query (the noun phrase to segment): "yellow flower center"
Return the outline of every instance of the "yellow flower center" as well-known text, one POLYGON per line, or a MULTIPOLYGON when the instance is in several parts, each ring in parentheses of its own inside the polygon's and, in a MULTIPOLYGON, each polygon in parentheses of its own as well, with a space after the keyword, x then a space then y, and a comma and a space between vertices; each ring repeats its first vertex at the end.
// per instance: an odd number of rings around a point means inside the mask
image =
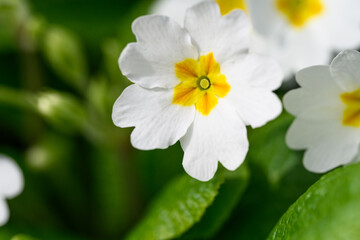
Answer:
POLYGON ((174 95, 171 103, 186 106, 190 106, 194 105, 197 110, 204 115, 209 115, 212 109, 214 109, 218 102, 218 98, 222 98, 226 96, 230 90, 230 85, 227 83, 226 78, 220 71, 220 65, 215 60, 213 53, 208 53, 210 54, 201 56, 199 60, 191 59, 186 59, 183 61, 175 64, 175 72, 180 82, 174 89, 174 95))
POLYGON ((276 0, 276 6, 279 11, 283 13, 290 23, 295 27, 303 27, 310 19, 315 17, 319 15, 323 12, 324 7, 322 3, 322 0, 276 0))
POLYGON ((220 8, 221 14, 224 15, 228 14, 229 13, 233 10, 238 9, 240 9, 246 12, 247 12, 247 8, 245 0, 215 0, 218 4, 220 8))
POLYGON ((360 127, 360 89, 358 89, 353 92, 349 93, 344 93, 340 96, 342 101, 346 106, 343 117, 342 124, 346 126, 359 127, 360 127))

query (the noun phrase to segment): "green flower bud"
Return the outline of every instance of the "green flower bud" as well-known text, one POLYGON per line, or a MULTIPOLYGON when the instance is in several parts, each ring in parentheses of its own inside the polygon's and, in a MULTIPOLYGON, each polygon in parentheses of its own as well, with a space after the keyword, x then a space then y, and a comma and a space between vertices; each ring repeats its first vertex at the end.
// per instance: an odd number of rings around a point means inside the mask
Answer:
POLYGON ((75 88, 82 91, 86 82, 87 76, 86 62, 80 41, 71 33, 65 29, 56 27, 53 27, 45 32, 44 39, 44 44, 43 49, 46 57, 53 69, 59 77, 75 88))
POLYGON ((65 164, 66 165, 72 150, 72 145, 68 138, 66 138, 62 135, 51 133, 46 133, 39 142, 32 146, 26 153, 26 162, 29 167, 34 170, 39 171, 48 171, 49 169, 58 170, 65 164))
POLYGON ((72 96, 67 94, 53 91, 47 91, 49 92, 44 92, 38 95, 36 105, 38 111, 44 118, 47 122, 59 130, 64 131, 70 133, 78 131, 82 129, 86 123, 86 113, 84 108, 78 100, 72 96))

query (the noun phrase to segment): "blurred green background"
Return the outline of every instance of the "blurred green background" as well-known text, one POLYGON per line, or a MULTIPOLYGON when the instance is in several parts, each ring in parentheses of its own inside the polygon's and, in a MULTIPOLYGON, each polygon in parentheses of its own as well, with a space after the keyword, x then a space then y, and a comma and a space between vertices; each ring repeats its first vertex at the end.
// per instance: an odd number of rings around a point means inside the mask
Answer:
POLYGON ((0 239, 26 240, 35 239, 144 239, 169 238, 192 239, 265 239, 287 209, 319 176, 305 171, 301 164, 302 153, 288 150, 284 142, 285 133, 293 118, 286 114, 262 128, 254 130, 249 128, 250 151, 244 165, 238 171, 230 172, 220 169, 214 179, 206 184, 192 179, 185 174, 181 164, 183 153, 178 143, 167 150, 141 151, 134 149, 129 142, 131 129, 121 129, 114 126, 111 119, 112 104, 130 82, 122 76, 117 63, 120 52, 127 43, 136 40, 131 31, 131 23, 135 18, 148 12, 152 0, 69 0, 0 0, 0 152, 13 157, 22 168, 25 178, 25 189, 21 195, 8 201, 11 212, 10 221, 0 229, 0 239))

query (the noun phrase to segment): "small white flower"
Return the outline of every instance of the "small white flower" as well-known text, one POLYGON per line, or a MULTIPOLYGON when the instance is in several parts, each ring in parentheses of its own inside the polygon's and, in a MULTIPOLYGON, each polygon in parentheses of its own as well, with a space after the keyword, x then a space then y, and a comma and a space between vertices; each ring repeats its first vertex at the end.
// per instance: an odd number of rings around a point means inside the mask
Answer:
POLYGON ((328 64, 331 57, 332 51, 356 48, 360 45, 360 1, 356 0, 250 0, 249 5, 250 15, 256 34, 255 40, 251 50, 272 56, 280 62, 286 74, 290 74, 308 66, 323 64, 328 64))
POLYGON ((322 173, 341 165, 345 165, 354 161, 358 153, 360 140, 360 53, 356 51, 348 50, 340 53, 333 61, 330 66, 315 66, 304 69, 297 73, 296 78, 301 88, 291 91, 284 96, 284 107, 291 113, 297 117, 288 131, 286 140, 288 145, 294 149, 307 149, 304 158, 304 165, 310 171, 322 173))
POLYGON ((174 144, 179 140, 184 151, 183 166, 188 174, 202 181, 206 181, 212 178, 220 161, 223 166, 230 170, 235 170, 243 161, 248 150, 248 143, 245 124, 257 128, 279 115, 282 109, 281 102, 272 91, 280 86, 282 78, 281 68, 274 62, 266 57, 248 53, 250 30, 250 25, 246 14, 241 11, 235 11, 225 16, 221 16, 218 4, 211 2, 203 2, 189 9, 186 14, 184 28, 170 18, 163 16, 144 16, 135 20, 132 27, 137 39, 137 43, 130 43, 124 50, 119 59, 119 64, 123 74, 129 78, 134 84, 125 89, 114 105, 112 119, 118 127, 135 127, 131 135, 131 142, 134 147, 145 150, 158 148, 163 149, 174 144))
POLYGON ((21 171, 17 164, 11 159, 5 156, 0 155, 0 226, 4 225, 8 221, 9 217, 9 210, 5 199, 10 199, 15 197, 21 193, 23 189, 24 183, 23 176, 21 171))

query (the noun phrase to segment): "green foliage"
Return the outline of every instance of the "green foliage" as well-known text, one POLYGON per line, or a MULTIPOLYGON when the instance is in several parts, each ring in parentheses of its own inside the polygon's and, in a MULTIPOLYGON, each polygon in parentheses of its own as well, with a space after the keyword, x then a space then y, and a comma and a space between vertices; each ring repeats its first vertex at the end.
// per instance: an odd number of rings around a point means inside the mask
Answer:
POLYGON ((191 230, 184 235, 182 239, 206 239, 210 238, 217 233, 229 217, 239 200, 242 196, 245 190, 248 185, 250 174, 248 167, 246 165, 242 165, 240 168, 233 172, 226 172, 226 179, 224 183, 220 186, 219 192, 214 201, 208 208, 205 213, 200 222, 195 225, 191 230))
POLYGON ((33 111, 34 109, 34 104, 35 100, 34 96, 30 93, 23 91, 17 90, 2 86, 0 86, 0 103, 12 106, 20 109, 23 110, 33 111))
POLYGON ((22 234, 18 234, 20 235, 17 235, 11 238, 11 240, 39 240, 22 234))
POLYGON ((360 239, 360 219, 359 215, 360 207, 360 178, 359 180, 360 163, 355 164, 342 167, 324 176, 306 191, 288 210, 282 217, 267 239, 319 240, 360 239))
POLYGON ((263 127, 258 129, 252 130, 249 135, 250 149, 248 155, 248 157, 252 163, 256 164, 265 172, 270 183, 277 184, 302 158, 301 153, 290 150, 285 143, 285 134, 294 118, 285 112, 281 116, 267 124, 263 127))
POLYGON ((176 178, 166 186, 165 190, 159 195, 151 205, 146 215, 142 221, 130 234, 127 238, 129 240, 134 239, 141 239, 145 240, 152 239, 168 239, 178 237, 201 219, 206 209, 214 200, 222 183, 224 182, 224 174, 218 173, 210 182, 200 182, 186 175, 181 176, 176 178))
POLYGON ((24 226, 8 224, 0 228, 0 239, 3 240, 65 240, 63 239, 70 240, 87 240, 87 238, 82 237, 75 234, 70 234, 57 229, 45 229, 31 228, 27 226, 24 226))
POLYGON ((16 44, 14 44, 17 39, 16 38, 18 33, 17 32, 18 27, 22 25, 27 19, 29 15, 26 2, 22 0, 0 0, 0 50, 6 49, 8 47, 15 47, 16 44))
POLYGON ((49 131, 41 137, 41 139, 27 150, 25 157, 25 161, 28 167, 32 170, 42 172, 42 171, 46 172, 49 171, 54 170, 58 171, 65 162, 67 162, 69 157, 72 153, 73 147, 71 144, 71 139, 66 138, 61 135, 49 131), (62 145, 61 149, 57 148, 62 145))
POLYGON ((243 194, 243 196, 237 204, 231 215, 220 231, 212 239, 220 239, 224 240, 241 239, 262 240, 266 238, 279 219, 292 203, 310 186, 318 179, 317 175, 307 172, 299 162, 296 167, 286 174, 276 186, 269 182, 267 176, 260 167, 254 164, 248 164, 251 172, 248 186, 243 194))
POLYGON ((91 161, 88 161, 91 165, 93 180, 93 191, 94 207, 93 215, 94 213, 93 226, 104 236, 114 237, 120 234, 127 227, 125 222, 130 218, 131 208, 130 198, 133 196, 127 192, 126 183, 127 183, 124 172, 124 162, 118 159, 124 160, 119 156, 117 152, 112 149, 106 148, 99 148, 93 150, 91 154, 91 161))
MULTIPOLYGON (((127 43, 136 40, 131 30, 131 23, 137 17, 147 13, 152 0, 123 1, 109 0, 44 1, 40 0, 0 0, 0 152, 13 156, 23 170, 25 178, 25 190, 19 197, 8 201, 11 212, 10 222, 0 228, 0 240, 44 240, 123 239, 128 232, 127 239, 242 239, 261 240, 265 239, 289 206, 318 179, 318 175, 308 173, 301 165, 301 152, 290 151, 285 144, 285 134, 293 118, 285 113, 262 128, 249 130, 250 149, 245 164, 233 172, 220 168, 214 179, 208 182, 199 182, 186 175, 181 164, 183 153, 179 143, 165 150, 141 151, 134 149, 129 142, 131 129, 116 128, 111 119, 112 106, 115 100, 130 82, 120 72, 117 61, 121 51, 127 43)), ((359 239, 359 220, 356 214, 359 210, 359 180, 355 177, 360 165, 354 165, 330 173, 317 183, 290 208, 277 225, 268 239, 359 239)))

